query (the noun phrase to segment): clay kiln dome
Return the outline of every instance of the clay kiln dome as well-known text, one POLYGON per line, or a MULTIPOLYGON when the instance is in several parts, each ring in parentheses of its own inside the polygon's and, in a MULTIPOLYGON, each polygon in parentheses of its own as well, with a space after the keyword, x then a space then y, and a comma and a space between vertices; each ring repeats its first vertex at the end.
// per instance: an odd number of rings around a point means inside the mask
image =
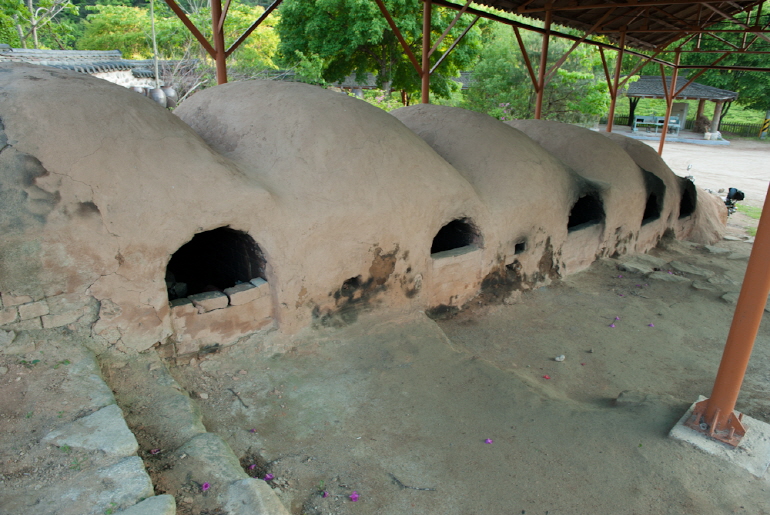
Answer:
POLYGON ((435 151, 455 167, 472 184, 490 211, 500 238, 500 246, 497 252, 501 264, 508 267, 507 275, 515 271, 515 282, 534 284, 544 280, 550 275, 556 275, 562 264, 562 246, 567 237, 569 208, 587 186, 585 181, 575 174, 525 134, 485 114, 452 107, 423 104, 397 109, 391 113, 427 142, 435 151))
POLYGON ((211 150, 187 125, 149 99, 114 84, 79 73, 13 63, 0 68, 2 147, 0 154, 0 233, 0 288, 6 308, 17 304, 34 306, 14 311, 16 320, 8 328, 27 329, 55 327, 95 302, 100 312, 93 333, 115 343, 142 350, 172 334, 165 275, 170 256, 199 232, 226 227, 249 234, 269 248, 272 242, 262 231, 269 226, 265 214, 275 210, 272 196, 253 178, 241 172, 236 165, 211 150), (43 317, 25 319, 24 313, 34 313, 43 317))

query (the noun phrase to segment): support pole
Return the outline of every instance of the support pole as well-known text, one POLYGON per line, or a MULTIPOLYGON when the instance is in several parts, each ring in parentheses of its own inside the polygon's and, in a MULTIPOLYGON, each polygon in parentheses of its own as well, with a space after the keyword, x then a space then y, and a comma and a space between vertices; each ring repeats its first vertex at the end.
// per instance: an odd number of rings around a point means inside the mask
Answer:
POLYGON ((701 98, 699 101, 696 114, 696 120, 702 116, 704 111, 706 99, 701 98))
POLYGON ((606 132, 611 133, 613 127, 615 110, 619 87, 619 80, 624 52, 625 40, 626 31, 622 32, 621 31, 618 55, 614 73, 613 82, 610 88, 611 100, 606 131, 606 132))
MULTIPOLYGON (((667 105, 666 112, 664 119, 664 123, 660 140, 658 154, 662 155, 669 124, 669 121, 673 106, 673 101, 677 90, 678 70, 681 54, 677 49, 675 56, 675 65, 673 69, 670 87, 666 95, 666 101, 667 105)), ((661 71, 663 75, 662 80, 663 78, 664 92, 666 89, 665 77, 663 67, 661 64, 661 71)))
POLYGON ((715 105, 714 112, 711 125, 711 132, 719 132, 719 127, 721 116, 722 107, 725 102, 721 100, 717 100, 719 101, 715 101, 715 105))
MULTIPOLYGON (((745 429, 740 421, 741 415, 734 411, 735 406, 745 374, 770 290, 770 269, 767 265, 770 259, 770 202, 765 201, 757 232, 727 340, 710 398, 696 404, 693 414, 685 424, 689 427, 736 447, 745 433, 745 429)), ((770 186, 767 198, 770 199, 770 186)))
POLYGON ((217 84, 222 84, 227 83, 226 55, 224 43, 224 29, 219 25, 222 14, 222 7, 221 0, 211 0, 211 9, 213 36, 215 55, 214 55, 216 67, 217 84))
POLYGON ((534 118, 541 119, 543 96, 544 98, 545 80, 545 75, 547 62, 551 23, 552 19, 552 13, 551 4, 549 3, 546 7, 544 31, 543 35, 541 55, 536 90, 537 95, 534 118))
POLYGON ((421 90, 422 96, 421 101, 424 105, 430 103, 429 95, 430 91, 430 43, 431 27, 432 5, 431 0, 425 0, 423 14, 423 32, 422 59, 421 80, 422 78, 421 90))

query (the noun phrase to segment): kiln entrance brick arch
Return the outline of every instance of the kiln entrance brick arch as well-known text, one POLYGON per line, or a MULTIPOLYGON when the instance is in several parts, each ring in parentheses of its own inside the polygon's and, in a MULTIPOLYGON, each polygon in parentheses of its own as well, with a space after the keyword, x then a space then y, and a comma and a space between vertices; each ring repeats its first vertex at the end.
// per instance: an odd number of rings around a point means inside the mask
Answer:
POLYGON ((258 278, 265 279, 265 267, 266 261, 261 250, 252 237, 244 232, 225 227, 215 229, 197 234, 174 253, 168 263, 166 277, 169 295, 169 301, 209 291, 220 291, 258 278))
POLYGON ((431 255, 453 250, 462 249, 466 247, 482 247, 482 236, 478 229, 469 218, 462 218, 453 220, 442 227, 433 239, 431 247, 431 255))
POLYGON ((646 170, 642 170, 647 198, 642 221, 642 225, 652 222, 659 219, 662 211, 666 190, 665 183, 658 177, 654 174, 646 170))
POLYGON ((680 219, 690 216, 694 213, 697 205, 697 192, 693 182, 687 179, 681 178, 679 179, 682 191, 680 203, 679 216, 680 219))
POLYGON ((571 232, 578 230, 604 222, 605 218, 605 213, 602 200, 598 192, 589 192, 580 197, 573 206, 570 212, 568 222, 568 231, 571 232))

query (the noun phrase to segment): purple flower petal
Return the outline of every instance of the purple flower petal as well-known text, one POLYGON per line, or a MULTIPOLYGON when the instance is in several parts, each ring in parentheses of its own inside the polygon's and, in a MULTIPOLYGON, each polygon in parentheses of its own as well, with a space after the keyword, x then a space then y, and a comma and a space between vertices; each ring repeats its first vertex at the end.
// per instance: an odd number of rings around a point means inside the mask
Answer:
POLYGON ((254 470, 256 468, 256 464, 253 464, 248 467, 250 471, 251 470, 254 470))
POLYGON ((269 481, 273 479, 274 479, 275 476, 273 474, 269 473, 265 475, 264 479, 265 481, 269 481))
POLYGON ((614 328, 616 327, 614 323, 613 323, 609 325, 610 328, 614 328))
POLYGON ((493 442, 493 440, 488 438, 486 439, 485 439, 484 443, 487 444, 492 444, 493 442))
POLYGON ((614 319, 617 321, 620 320, 620 317, 616 316, 614 319))
POLYGON ((650 327, 655 327, 654 323, 651 323, 647 325, 650 327))
POLYGON ((153 449, 149 451, 151 455, 155 455, 161 452, 161 449, 153 449))
POLYGON ((330 495, 328 491, 323 491, 322 496, 322 498, 326 498, 330 495))
POLYGON ((353 491, 349 496, 352 502, 357 502, 360 496, 359 495, 356 491, 353 491))
POLYGON ((257 433, 257 429, 250 429, 249 432, 252 433, 257 433))
POLYGON ((203 492, 207 492, 205 491, 209 490, 211 485, 208 482, 204 482, 201 486, 202 493, 203 492))

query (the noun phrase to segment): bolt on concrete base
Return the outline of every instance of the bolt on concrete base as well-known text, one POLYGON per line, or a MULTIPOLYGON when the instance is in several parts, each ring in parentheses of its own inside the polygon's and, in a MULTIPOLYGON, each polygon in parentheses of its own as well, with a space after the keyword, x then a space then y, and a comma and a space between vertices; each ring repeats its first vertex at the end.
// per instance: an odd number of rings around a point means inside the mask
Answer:
MULTIPOLYGON (((691 416, 696 403, 694 403, 670 431, 669 437, 686 442, 708 453, 719 457, 731 463, 748 471, 759 478, 764 478, 770 466, 770 424, 743 415, 742 423, 746 428, 746 434, 736 448, 713 439, 704 434, 683 425, 691 416)), ((699 396, 698 403, 707 398, 699 396)))

